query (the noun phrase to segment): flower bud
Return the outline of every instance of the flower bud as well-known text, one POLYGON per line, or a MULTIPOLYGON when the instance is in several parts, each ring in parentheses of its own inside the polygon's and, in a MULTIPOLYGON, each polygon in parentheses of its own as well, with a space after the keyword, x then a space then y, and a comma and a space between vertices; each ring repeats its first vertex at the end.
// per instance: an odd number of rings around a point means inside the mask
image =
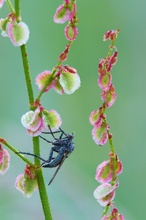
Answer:
POLYGON ((105 91, 109 90, 112 83, 112 75, 110 74, 103 74, 105 73, 101 74, 100 75, 98 79, 98 84, 101 89, 105 91))
POLYGON ((120 30, 119 29, 117 30, 110 30, 108 31, 104 34, 103 41, 109 40, 108 39, 112 41, 116 38, 120 30))
POLYGON ((67 39, 67 40, 72 41, 74 41, 76 38, 78 34, 78 28, 77 27, 72 25, 71 23, 69 26, 68 24, 65 28, 64 32, 67 39))

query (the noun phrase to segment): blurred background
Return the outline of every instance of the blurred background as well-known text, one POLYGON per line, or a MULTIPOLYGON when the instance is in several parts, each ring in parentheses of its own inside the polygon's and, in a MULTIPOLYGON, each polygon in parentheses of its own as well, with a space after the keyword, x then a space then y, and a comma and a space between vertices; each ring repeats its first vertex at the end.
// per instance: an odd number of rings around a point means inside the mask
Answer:
MULTIPOLYGON (((43 106, 47 109, 54 109, 58 111, 62 117, 63 123, 62 128, 68 133, 75 132, 75 142, 76 148, 72 155, 66 160, 54 181, 49 187, 47 185, 55 170, 53 169, 43 169, 44 174, 51 207, 54 220, 90 220, 88 219, 97 220, 101 218, 102 208, 93 197, 93 192, 99 184, 95 180, 95 172, 97 165, 103 161, 108 159, 109 147, 108 143, 102 147, 96 145, 92 139, 91 134, 92 127, 89 123, 89 115, 91 111, 98 108, 102 103, 100 96, 100 90, 97 85, 97 67, 99 59, 105 57, 108 50, 109 42, 102 42, 103 35, 107 30, 120 28, 120 33, 116 42, 119 53, 119 58, 117 63, 112 72, 113 76, 113 81, 117 94, 117 99, 115 103, 107 112, 107 119, 110 124, 116 151, 124 167, 123 173, 119 177, 120 185, 116 192, 115 203, 120 213, 128 220, 135 220, 144 219, 145 213, 146 181, 146 109, 145 93, 146 87, 146 0, 137 1, 127 0, 128 1, 111 0, 99 1, 94 0, 90 1, 77 1, 79 24, 79 34, 70 51, 66 64, 76 68, 81 78, 82 86, 73 95, 59 95, 53 91, 45 94, 42 99, 43 106)), ((28 152, 32 152, 32 144, 31 139, 26 133, 20 122, 21 116, 28 111, 28 102, 20 53, 20 49, 12 45, 8 38, 0 37, 0 136, 4 138, 14 146, 20 150, 28 152)), ((53 17, 57 7, 63 2, 62 0, 54 1, 43 0, 42 2, 38 1, 21 1, 21 10, 23 21, 30 27, 30 38, 27 45, 33 85, 36 98, 38 91, 34 81, 37 74, 47 69, 51 69, 56 65, 59 54, 63 51, 67 42, 64 35, 64 29, 65 25, 58 25, 53 22, 53 17)), ((23 219, 34 220, 42 220, 44 219, 39 197, 38 191, 29 199, 24 198, 14 187, 14 183, 17 176, 23 172, 25 166, 24 162, 19 160, 11 151, 11 165, 9 170, 4 176, 0 176, 0 214, 3 220, 23 219)), ((46 158, 49 153, 50 146, 41 140, 41 155, 46 158)), ((0 11, 0 18, 5 18, 9 13, 5 2, 4 6, 0 11)))

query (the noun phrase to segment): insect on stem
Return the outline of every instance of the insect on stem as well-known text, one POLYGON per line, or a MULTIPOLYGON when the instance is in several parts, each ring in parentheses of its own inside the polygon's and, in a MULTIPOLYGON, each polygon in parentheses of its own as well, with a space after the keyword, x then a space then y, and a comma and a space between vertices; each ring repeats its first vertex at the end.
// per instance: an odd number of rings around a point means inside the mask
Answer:
POLYGON ((32 153, 20 152, 18 153, 23 154, 24 154, 36 157, 42 161, 43 161, 41 165, 42 167, 46 168, 50 168, 57 167, 57 168, 48 185, 50 185, 53 181, 61 167, 65 160, 74 149, 74 144, 73 140, 74 136, 73 134, 66 134, 60 127, 58 131, 53 132, 49 126, 49 128, 50 132, 41 132, 44 134, 49 134, 53 137, 54 141, 50 141, 45 138, 41 136, 40 137, 48 143, 52 144, 54 146, 50 148, 49 158, 46 160, 39 156, 32 153), (61 133, 59 138, 55 137, 55 135, 53 135, 57 133, 61 133), (56 157, 53 156, 54 153, 57 153, 56 157))

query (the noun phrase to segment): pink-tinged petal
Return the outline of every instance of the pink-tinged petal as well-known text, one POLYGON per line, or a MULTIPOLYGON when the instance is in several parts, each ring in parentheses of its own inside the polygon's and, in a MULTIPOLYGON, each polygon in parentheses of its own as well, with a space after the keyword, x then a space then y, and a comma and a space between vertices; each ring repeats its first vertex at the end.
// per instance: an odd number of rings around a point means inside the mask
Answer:
POLYGON ((34 114, 34 112, 32 111, 30 111, 28 112, 21 117, 21 121, 22 125, 26 128, 29 128, 31 120, 34 114))
POLYGON ((103 74, 107 74, 106 67, 105 69, 106 59, 101 59, 99 60, 98 69, 98 73, 100 77, 101 73, 103 76, 103 74))
POLYGON ((20 174, 16 179, 15 184, 16 189, 18 190, 24 195, 28 198, 38 189, 36 174, 35 173, 31 166, 27 164, 25 170, 24 169, 24 174, 20 174))
POLYGON ((61 95, 64 94, 64 90, 61 85, 59 79, 57 79, 55 84, 53 88, 57 93, 61 95))
POLYGON ((39 135, 46 129, 46 125, 43 119, 41 117, 40 120, 41 118, 41 123, 37 130, 26 129, 27 133, 31 136, 34 136, 35 137, 39 135))
POLYGON ((106 214, 106 216, 104 216, 100 219, 103 220, 109 220, 109 218, 106 214))
POLYGON ((0 145, 0 164, 3 163, 4 155, 4 151, 1 144, 0 145))
POLYGON ((115 190, 117 187, 117 185, 113 185, 113 187, 111 184, 107 183, 104 183, 102 184, 96 188, 96 190, 94 192, 94 196, 97 201, 98 202, 99 202, 101 206, 105 207, 107 205, 114 199, 115 195, 115 190))
POLYGON ((108 216, 106 215, 105 215, 100 219, 103 220, 109 220, 108 216))
POLYGON ((48 111, 44 110, 43 113, 44 114, 43 117, 44 120, 47 125, 49 125, 52 131, 55 131, 59 129, 60 126, 61 128, 62 120, 59 114, 54 110, 50 110, 48 111))
POLYGON ((27 25, 23 22, 18 22, 20 23, 14 22, 9 22, 7 25, 6 30, 7 34, 11 41, 14 45, 15 46, 20 46, 27 43, 27 42, 29 38, 29 29, 27 25))
POLYGON ((99 108, 98 110, 96 110, 92 111, 89 117, 89 121, 91 125, 93 125, 98 124, 101 120, 101 116, 99 108))
POLYGON ((113 209, 109 215, 107 216, 108 215, 103 216, 101 220, 125 220, 123 216, 120 214, 119 214, 117 209, 115 208, 113 208, 113 209))
POLYGON ((15 182, 15 186, 17 190, 19 190, 23 195, 24 193, 24 182, 25 178, 24 180, 24 174, 19 174, 21 175, 18 175, 15 182))
POLYGON ((10 162, 10 155, 6 149, 3 149, 1 145, 0 146, 0 174, 2 174, 2 175, 6 173, 9 168, 10 162))
POLYGON ((78 71, 74 68, 67 65, 65 65, 64 68, 65 71, 68 72, 73 73, 71 74, 76 74, 77 72, 78 71))
POLYGON ((114 87, 111 83, 110 89, 107 91, 102 91, 101 93, 101 97, 103 101, 104 101, 107 108, 111 107, 114 103, 116 99, 116 92, 114 87))
POLYGON ((110 58, 110 62, 112 66, 116 64, 118 57, 117 59, 118 55, 118 51, 115 51, 111 57, 110 58))
POLYGON ((64 0, 65 5, 66 4, 70 4, 70 0, 64 0))
POLYGON ((38 189, 37 179, 30 179, 26 178, 25 180, 25 184, 24 195, 28 198, 30 198, 34 192, 36 192, 38 189))
POLYGON ((103 183, 112 181, 113 175, 113 169, 115 169, 116 175, 119 175, 122 171, 122 164, 119 160, 115 160, 114 163, 115 168, 114 166, 113 168, 113 162, 111 158, 110 160, 102 162, 100 165, 99 164, 96 170, 96 173, 95 178, 98 182, 103 183))
POLYGON ((66 4, 66 8, 68 8, 70 12, 69 18, 70 22, 76 14, 77 9, 77 5, 75 4, 73 4, 69 2, 66 4))
MULTIPOLYGON (((44 71, 38 75, 37 76, 35 80, 36 82, 37 87, 38 85, 39 90, 42 90, 46 84, 49 80, 50 79, 51 81, 51 71, 50 70, 46 70, 44 71)), ((50 89, 54 87, 56 82, 55 81, 54 79, 49 86, 45 89, 45 93, 46 92, 50 89)))
POLYGON ((109 39, 109 40, 113 41, 117 36, 119 32, 119 28, 118 30, 110 30, 105 33, 103 37, 103 41, 105 41, 109 39))
POLYGON ((93 139, 95 142, 97 144, 101 146, 103 145, 107 142, 108 138, 108 134, 107 129, 108 131, 108 126, 103 122, 99 122, 99 123, 95 125, 92 131, 92 135, 93 139))
POLYGON ((30 165, 26 164, 26 166, 24 172, 25 178, 34 179, 36 178, 36 175, 33 169, 30 165))
POLYGON ((100 205, 104 207, 106 206, 114 199, 115 195, 115 191, 114 191, 110 193, 104 198, 102 198, 98 200, 96 201, 99 202, 100 205))
POLYGON ((98 79, 98 84, 101 89, 105 91, 108 91, 109 90, 112 83, 112 75, 110 74, 100 74, 100 75, 98 79))
POLYGON ((64 23, 68 20, 70 19, 70 10, 67 8, 63 6, 65 5, 60 5, 57 9, 54 16, 54 22, 56 23, 60 23, 60 24, 64 23))
POLYGON ((44 121, 40 115, 39 117, 40 112, 42 111, 40 107, 39 107, 34 111, 30 111, 23 115, 21 119, 21 122, 22 124, 26 129, 29 135, 34 136, 38 136, 41 132, 45 130, 46 126, 45 122, 44 121))
POLYGON ((106 68, 107 72, 111 72, 113 65, 115 65, 118 59, 117 56, 118 56, 118 52, 116 50, 111 56, 107 58, 106 63, 106 68))
POLYGON ((6 0, 0 0, 0 7, 1 9, 3 5, 5 1, 6 0))
POLYGON ((75 4, 71 5, 71 7, 69 7, 70 11, 70 20, 75 16, 77 8, 77 6, 78 5, 75 4))
POLYGON ((35 191, 37 191, 38 187, 36 178, 34 179, 25 178, 25 175, 24 174, 20 174, 16 179, 15 184, 16 189, 20 191, 25 197, 30 198, 35 191))
POLYGON ((32 126, 32 130, 34 131, 37 130, 41 123, 41 120, 39 120, 40 118, 39 114, 40 112, 38 107, 35 111, 30 111, 25 114, 21 117, 21 122, 23 126, 27 129, 30 129, 32 126))
POLYGON ((118 161, 117 164, 117 169, 116 174, 118 175, 122 173, 123 169, 123 167, 122 162, 118 161))
POLYGON ((120 214, 119 213, 118 220, 125 220, 124 216, 120 214))
POLYGON ((98 67, 99 69, 103 69, 105 65, 106 61, 106 59, 100 59, 99 62, 98 67))
POLYGON ((76 74, 64 71, 64 73, 62 70, 60 77, 60 79, 59 80, 61 85, 63 89, 66 94, 71 94, 75 92, 80 86, 80 84, 81 84, 79 75, 76 72, 76 74))
POLYGON ((64 34, 65 32, 65 38, 66 36, 67 40, 72 41, 74 41, 76 38, 78 34, 78 28, 76 26, 68 25, 65 27, 64 34))
POLYGON ((31 125, 29 127, 33 133, 34 132, 37 131, 41 126, 43 122, 42 118, 39 116, 38 117, 32 124, 31 122, 31 125))
POLYGON ((109 216, 111 220, 112 219, 119 220, 124 220, 124 217, 120 214, 119 214, 117 209, 115 208, 113 208, 109 216))
POLYGON ((112 179, 112 172, 110 164, 110 161, 105 161, 103 162, 99 165, 98 166, 96 170, 96 173, 95 178, 99 183, 103 183, 110 182, 112 179))

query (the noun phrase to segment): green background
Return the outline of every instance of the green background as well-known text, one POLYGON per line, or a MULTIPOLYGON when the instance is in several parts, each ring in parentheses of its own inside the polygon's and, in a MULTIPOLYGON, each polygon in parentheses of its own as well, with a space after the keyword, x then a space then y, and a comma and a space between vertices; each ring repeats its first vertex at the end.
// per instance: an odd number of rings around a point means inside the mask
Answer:
MULTIPOLYGON (((58 111, 62 117, 63 123, 62 128, 68 133, 75 132, 75 141, 76 147, 74 152, 64 164, 53 183, 47 189, 54 220, 96 220, 101 218, 102 208, 93 197, 93 190, 99 185, 95 180, 95 172, 97 165, 103 161, 108 159, 109 147, 108 143, 102 147, 96 145, 92 139, 91 134, 92 127, 89 123, 89 115, 91 111, 98 108, 102 103, 100 96, 100 90, 97 85, 97 67, 99 59, 105 57, 108 50, 109 42, 102 42, 103 35, 107 30, 120 28, 121 30, 116 43, 119 53, 118 63, 113 67, 113 81, 117 94, 117 99, 115 103, 111 108, 107 110, 107 119, 110 124, 113 137, 113 143, 120 159, 123 163, 123 172, 119 177, 120 185, 116 192, 115 203, 120 213, 124 215, 126 220, 143 220, 145 215, 146 179, 146 96, 146 0, 136 1, 129 0, 123 1, 115 0, 96 1, 98 0, 84 1, 78 1, 79 34, 70 51, 66 64, 76 68, 81 78, 82 86, 72 95, 59 95, 53 91, 45 94, 42 99, 43 106, 47 109, 54 109, 58 111)), ((1 36, 0 39, 0 135, 20 150, 28 152, 32 152, 32 146, 31 139, 26 133, 20 122, 21 116, 28 111, 28 103, 21 58, 19 48, 13 46, 9 39, 1 36)), ((29 26, 30 32, 30 38, 27 45, 35 97, 37 96, 38 91, 34 81, 37 74, 47 69, 51 69, 56 65, 58 56, 63 50, 67 42, 64 36, 64 25, 58 25, 53 22, 53 16, 58 6, 62 4, 62 0, 54 1, 45 0, 41 1, 36 0, 34 1, 21 1, 21 9, 23 21, 29 26)), ((0 214, 3 220, 23 219, 34 220, 44 220, 38 193, 37 191, 30 199, 24 198, 14 187, 15 178, 19 174, 23 172, 25 164, 10 152, 11 156, 11 165, 9 170, 4 176, 0 176, 0 214)), ((41 141, 41 155, 46 158, 49 153, 50 146, 41 141)), ((47 185, 55 169, 44 169, 45 180, 47 185)), ((9 12, 8 12, 6 5, 0 11, 0 18, 5 18, 9 12)))

